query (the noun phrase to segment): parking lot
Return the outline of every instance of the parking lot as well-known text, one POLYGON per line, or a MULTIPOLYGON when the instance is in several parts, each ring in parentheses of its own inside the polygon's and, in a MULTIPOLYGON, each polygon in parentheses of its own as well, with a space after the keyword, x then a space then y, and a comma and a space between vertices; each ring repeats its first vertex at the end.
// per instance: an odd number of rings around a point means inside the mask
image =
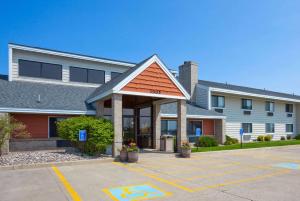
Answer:
POLYGON ((100 201, 104 200, 125 201, 152 200, 300 200, 299 188, 300 184, 300 146, 289 146, 286 147, 219 152, 199 153, 194 153, 190 159, 180 158, 172 154, 143 153, 138 164, 131 164, 113 162, 33 169, 13 170, 0 171, 0 201, 25 200, 75 200, 100 201))

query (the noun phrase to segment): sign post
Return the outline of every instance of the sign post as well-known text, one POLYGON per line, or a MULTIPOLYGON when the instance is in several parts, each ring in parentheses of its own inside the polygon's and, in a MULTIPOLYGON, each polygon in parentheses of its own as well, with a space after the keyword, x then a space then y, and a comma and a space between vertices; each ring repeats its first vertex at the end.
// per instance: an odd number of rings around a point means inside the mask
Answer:
POLYGON ((86 130, 80 130, 79 133, 79 141, 83 142, 87 140, 87 134, 86 130))
POLYGON ((243 147, 243 138, 244 130, 242 127, 240 130, 240 136, 241 148, 243 147))
MULTIPOLYGON (((196 128, 195 131, 195 135, 198 137, 200 137, 202 133, 201 128, 196 128)), ((197 145, 197 149, 198 151, 198 147, 197 145)))

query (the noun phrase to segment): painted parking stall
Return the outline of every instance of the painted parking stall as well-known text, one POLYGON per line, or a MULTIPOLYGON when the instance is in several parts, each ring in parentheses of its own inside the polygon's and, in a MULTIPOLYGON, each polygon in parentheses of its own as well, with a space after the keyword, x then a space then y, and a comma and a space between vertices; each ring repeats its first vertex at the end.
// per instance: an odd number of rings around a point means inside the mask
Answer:
POLYGON ((24 200, 32 200, 32 191, 39 200, 51 200, 51 196, 57 200, 119 201, 148 200, 240 200, 246 199, 253 200, 271 200, 275 197, 279 200, 297 200, 300 194, 289 187, 299 185, 300 146, 293 147, 249 150, 205 153, 194 153, 190 159, 179 158, 172 154, 141 154, 139 163, 126 163, 112 162, 67 166, 60 166, 48 168, 21 170, 16 170, 11 175, 9 171, 0 171, 1 201, 24 200), (273 190, 269 193, 262 193, 267 192, 269 188, 273 190), (9 179, 13 176, 13 180, 9 179))

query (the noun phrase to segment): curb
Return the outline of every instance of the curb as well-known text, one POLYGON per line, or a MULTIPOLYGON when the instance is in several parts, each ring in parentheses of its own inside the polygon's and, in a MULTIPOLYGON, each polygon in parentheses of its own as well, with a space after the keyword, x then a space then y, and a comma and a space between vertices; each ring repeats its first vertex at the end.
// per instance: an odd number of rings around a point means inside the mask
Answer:
POLYGON ((107 158, 103 159, 95 159, 85 160, 69 161, 59 162, 41 163, 32 164, 18 165, 4 166, 0 166, 0 171, 3 170, 13 170, 26 169, 45 168, 55 166, 61 167, 62 166, 82 165, 89 164, 107 163, 115 161, 115 158, 107 158))
POLYGON ((300 144, 295 144, 297 145, 289 145, 275 146, 267 147, 251 148, 236 149, 228 150, 219 150, 213 151, 197 152, 192 152, 192 154, 203 154, 207 153, 205 154, 212 153, 222 153, 220 152, 224 153, 229 152, 246 151, 255 150, 272 149, 281 149, 289 147, 294 147, 299 146, 300 148, 300 144))

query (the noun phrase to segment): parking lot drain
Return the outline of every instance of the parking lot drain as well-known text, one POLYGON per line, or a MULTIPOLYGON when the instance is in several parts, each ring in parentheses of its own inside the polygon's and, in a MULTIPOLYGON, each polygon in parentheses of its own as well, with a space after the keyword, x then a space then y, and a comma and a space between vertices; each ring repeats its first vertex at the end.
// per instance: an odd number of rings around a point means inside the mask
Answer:
POLYGON ((280 163, 273 166, 278 167, 285 168, 289 169, 298 170, 300 169, 300 165, 296 163, 280 163))
POLYGON ((144 185, 129 186, 125 186, 113 188, 109 188, 103 189, 103 193, 104 192, 113 199, 111 200, 118 201, 135 201, 151 199, 161 197, 171 196, 171 193, 165 192, 158 188, 159 187, 154 186, 151 184, 142 184, 144 185))

